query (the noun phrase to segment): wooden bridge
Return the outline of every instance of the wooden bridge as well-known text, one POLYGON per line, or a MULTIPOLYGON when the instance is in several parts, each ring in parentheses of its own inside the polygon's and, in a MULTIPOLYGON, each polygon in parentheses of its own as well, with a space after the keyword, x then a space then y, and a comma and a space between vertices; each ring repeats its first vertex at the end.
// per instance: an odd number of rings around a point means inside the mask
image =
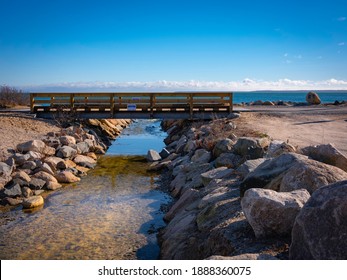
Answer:
POLYGON ((55 115, 73 114, 77 118, 97 118, 140 119, 210 119, 216 117, 225 117, 233 111, 233 92, 157 92, 153 93, 141 92, 116 92, 114 93, 31 93, 30 100, 31 112, 42 118, 54 118, 55 115))

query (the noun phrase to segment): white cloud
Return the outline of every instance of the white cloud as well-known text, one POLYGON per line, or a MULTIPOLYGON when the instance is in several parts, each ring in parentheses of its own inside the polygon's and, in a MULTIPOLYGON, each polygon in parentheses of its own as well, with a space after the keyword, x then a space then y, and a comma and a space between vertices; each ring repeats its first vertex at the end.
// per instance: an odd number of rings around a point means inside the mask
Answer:
POLYGON ((85 91, 92 92, 105 91, 103 92, 124 91, 174 91, 203 90, 201 91, 216 90, 249 91, 256 90, 325 90, 347 90, 347 80, 338 80, 333 78, 326 80, 317 81, 305 80, 293 80, 285 78, 274 81, 268 81, 246 78, 240 81, 200 81, 196 80, 184 81, 169 81, 165 80, 146 82, 140 82, 136 81, 130 82, 86 82, 62 83, 32 86, 23 86, 22 89, 28 91, 34 92, 37 91, 46 92, 44 91, 52 92, 56 91, 71 92, 85 91))
POLYGON ((336 20, 341 21, 345 21, 346 19, 346 17, 340 17, 336 20))
POLYGON ((345 42, 342 42, 338 43, 338 46, 344 46, 345 44, 345 42))

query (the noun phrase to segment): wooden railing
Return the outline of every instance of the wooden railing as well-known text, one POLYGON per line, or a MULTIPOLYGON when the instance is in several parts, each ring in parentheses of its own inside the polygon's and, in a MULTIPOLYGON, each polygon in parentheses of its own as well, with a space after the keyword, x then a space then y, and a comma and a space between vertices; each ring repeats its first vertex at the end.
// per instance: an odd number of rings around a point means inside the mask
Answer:
POLYGON ((185 117, 193 118, 198 115, 207 114, 231 113, 233 109, 233 96, 232 92, 176 92, 172 93, 166 92, 147 93, 143 92, 116 92, 114 93, 32 93, 30 98, 31 112, 43 115, 52 114, 60 110, 77 113, 87 118, 87 115, 100 113, 100 117, 109 114, 109 116, 114 118, 128 116, 144 118, 164 118, 169 115, 180 114, 185 117))

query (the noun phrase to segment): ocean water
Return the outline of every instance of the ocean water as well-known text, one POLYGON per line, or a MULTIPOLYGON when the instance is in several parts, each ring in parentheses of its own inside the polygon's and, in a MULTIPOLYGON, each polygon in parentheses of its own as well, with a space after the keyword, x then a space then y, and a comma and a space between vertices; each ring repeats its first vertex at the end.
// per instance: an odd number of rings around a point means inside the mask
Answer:
MULTIPOLYGON (((255 91, 253 92, 234 92, 233 99, 234 103, 238 103, 245 102, 245 103, 254 101, 258 100, 267 101, 281 101, 302 102, 306 102, 306 94, 310 91, 255 91)), ((347 101, 347 91, 315 91, 319 96, 323 103, 331 103, 335 101, 347 101)))

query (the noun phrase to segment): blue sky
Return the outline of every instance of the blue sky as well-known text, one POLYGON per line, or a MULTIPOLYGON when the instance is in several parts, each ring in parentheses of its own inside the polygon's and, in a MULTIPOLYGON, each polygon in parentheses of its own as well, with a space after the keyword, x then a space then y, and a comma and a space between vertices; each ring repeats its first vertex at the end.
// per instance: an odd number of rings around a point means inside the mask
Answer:
POLYGON ((205 89, 225 89, 238 90, 271 89, 347 89, 347 0, 283 1, 227 1, 220 0, 180 1, 86 0, 82 1, 0 0, 0 83, 30 90, 106 90, 205 89))

